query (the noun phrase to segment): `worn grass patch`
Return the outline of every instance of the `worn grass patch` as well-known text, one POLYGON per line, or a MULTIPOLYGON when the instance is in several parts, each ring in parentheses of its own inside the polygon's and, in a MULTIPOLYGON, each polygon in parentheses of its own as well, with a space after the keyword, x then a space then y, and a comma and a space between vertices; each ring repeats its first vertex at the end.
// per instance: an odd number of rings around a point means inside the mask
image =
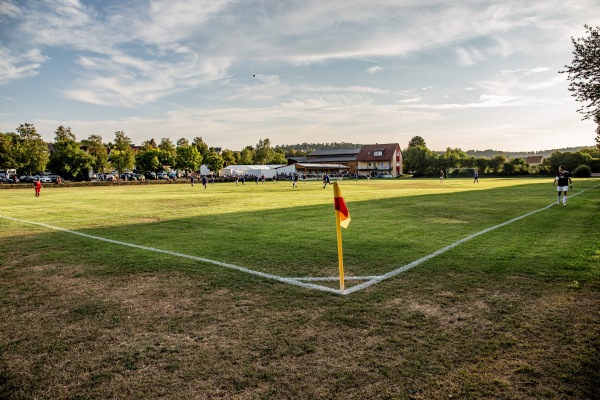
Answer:
MULTIPOLYGON (((600 191, 597 187, 570 199, 568 207, 554 207, 465 243, 401 275, 345 297, 287 285, 187 259, 104 243, 0 218, 0 398, 99 398, 365 399, 532 398, 569 399, 595 398, 600 389, 600 250, 597 239, 600 228, 600 191)), ((56 189, 35 200, 29 192, 14 190, 1 193, 0 215, 42 222, 95 235, 215 259, 286 276, 328 276, 337 272, 331 193, 311 181, 293 193, 287 183, 238 187, 218 184, 204 192, 186 185, 56 189)), ((436 179, 344 183, 343 192, 354 220, 343 237, 349 275, 384 273, 483 229, 550 204, 555 195, 550 182, 537 179, 483 181, 474 189, 470 180, 447 180, 442 187, 436 179)), ((600 181, 576 180, 577 188, 594 187, 600 181)))

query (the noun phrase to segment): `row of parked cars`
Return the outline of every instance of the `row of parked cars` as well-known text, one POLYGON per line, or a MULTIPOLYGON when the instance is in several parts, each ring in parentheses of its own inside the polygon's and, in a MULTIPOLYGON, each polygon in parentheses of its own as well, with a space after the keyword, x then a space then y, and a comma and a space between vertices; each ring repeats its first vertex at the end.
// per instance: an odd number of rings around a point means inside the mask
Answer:
POLYGON ((111 181, 118 176, 120 180, 125 181, 132 181, 149 179, 150 180, 163 180, 176 179, 180 177, 180 174, 175 172, 167 172, 163 171, 158 173, 152 172, 148 172, 144 174, 134 173, 133 172, 123 173, 119 175, 115 172, 109 174, 99 173, 96 174, 96 179, 100 181, 111 181))
POLYGON ((38 180, 43 183, 56 183, 58 179, 61 179, 59 175, 34 175, 36 176, 28 175, 23 175, 18 178, 15 174, 10 176, 0 176, 0 183, 32 183, 38 180))

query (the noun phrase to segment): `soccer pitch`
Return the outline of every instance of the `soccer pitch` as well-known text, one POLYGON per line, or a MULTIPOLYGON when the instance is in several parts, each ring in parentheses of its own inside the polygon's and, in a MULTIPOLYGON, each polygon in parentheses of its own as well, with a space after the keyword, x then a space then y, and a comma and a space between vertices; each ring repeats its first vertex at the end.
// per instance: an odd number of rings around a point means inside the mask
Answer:
MULTIPOLYGON (((214 265, 294 285, 336 293, 337 289, 310 282, 334 282, 338 280, 331 193, 331 187, 323 189, 318 181, 308 181, 295 190, 287 182, 241 185, 218 183, 207 187, 179 184, 68 188, 49 188, 42 199, 34 199, 22 190, 14 191, 16 203, 0 209, 3 220, 40 227, 103 242, 108 247, 116 245, 214 265)), ((349 294, 412 268, 471 239, 548 209, 556 204, 551 185, 541 185, 536 180, 492 179, 481 185, 472 183, 470 179, 454 179, 441 183, 430 180, 410 181, 347 181, 340 184, 352 209, 353 228, 344 232, 346 279, 363 283, 348 285, 343 294, 349 294), (525 191, 516 202, 515 194, 518 189, 525 191)), ((571 197, 595 188, 584 183, 571 197)))
POLYGON ((345 180, 339 184, 353 221, 342 233, 346 289, 340 297, 332 188, 315 181, 301 182, 295 191, 290 182, 200 185, 176 184, 45 188, 37 199, 31 189, 0 190, 0 289, 4 300, 0 311, 9 316, 2 324, 0 378, 10 383, 0 394, 19 396, 19 384, 40 395, 48 385, 52 396, 113 397, 127 385, 117 377, 127 377, 130 397, 141 397, 145 387, 151 387, 148 397, 160 397, 159 381, 172 396, 194 397, 190 381, 203 388, 205 399, 224 393, 239 398, 281 398, 282 393, 297 398, 405 398, 417 392, 415 398, 480 397, 532 397, 577 398, 595 390, 597 382, 590 374, 598 365, 598 356, 593 356, 599 332, 600 249, 598 244, 600 196, 600 180, 576 178, 566 206, 557 205, 552 179, 530 178, 511 179, 481 178, 477 185, 470 179, 345 180), (80 353, 62 376, 52 371, 76 348, 80 353), (176 354, 152 353, 159 342, 177 349, 176 354), (147 367, 154 372, 155 384, 135 372, 147 367), (209 365, 199 366, 196 352, 201 350, 209 365), (554 354, 549 360, 538 352, 546 346, 554 354), (498 364, 496 359, 505 353, 513 359, 498 364), (568 383, 559 372, 566 367, 570 370, 568 383), (195 337, 213 337, 209 343, 190 338, 195 337), (30 323, 33 314, 46 324, 30 323), (334 363, 338 380, 329 376, 334 363), (340 385, 348 390, 346 397, 339 394, 340 385), (74 331, 75 343, 65 339, 74 331), (349 354, 336 352, 339 345, 349 354), (520 385, 523 375, 530 384, 520 385), (312 366, 307 371, 298 362, 312 366))

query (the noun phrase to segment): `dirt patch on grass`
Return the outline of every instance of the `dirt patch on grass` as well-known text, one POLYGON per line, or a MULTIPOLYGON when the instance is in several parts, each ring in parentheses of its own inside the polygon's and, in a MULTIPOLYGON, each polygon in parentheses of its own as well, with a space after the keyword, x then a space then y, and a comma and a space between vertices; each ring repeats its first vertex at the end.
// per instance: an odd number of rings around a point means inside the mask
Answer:
POLYGON ((589 329, 598 299, 593 291, 566 292, 557 285, 536 298, 514 284, 489 283, 487 287, 459 292, 447 288, 460 286, 461 275, 449 285, 446 277, 422 282, 400 279, 371 295, 334 296, 244 277, 229 271, 199 273, 176 271, 111 275, 92 274, 87 265, 31 264, 36 258, 21 258, 0 275, 2 292, 0 330, 0 397, 17 398, 222 398, 243 399, 266 398, 412 398, 416 399, 467 398, 522 398, 526 397, 575 398, 593 385, 579 376, 596 364, 581 362, 579 350, 594 337, 589 329), (384 299, 374 295, 388 290, 384 299), (402 286, 407 285, 413 289, 408 293, 402 286))

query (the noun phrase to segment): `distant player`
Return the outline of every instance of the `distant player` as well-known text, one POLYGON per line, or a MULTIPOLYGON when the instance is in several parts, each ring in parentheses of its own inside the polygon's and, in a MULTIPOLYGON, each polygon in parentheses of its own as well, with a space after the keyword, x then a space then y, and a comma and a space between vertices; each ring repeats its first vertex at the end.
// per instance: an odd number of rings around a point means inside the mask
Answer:
POLYGON ((331 184, 329 175, 326 172, 323 177, 323 184, 324 184, 323 188, 325 189, 328 184, 331 184))
POLYGON ((475 170, 474 175, 474 183, 478 183, 478 172, 479 171, 475 170))
POLYGON ((558 174, 555 178, 553 185, 557 185, 557 189, 558 199, 557 204, 560 204, 561 191, 563 194, 563 206, 566 206, 568 190, 570 185, 571 190, 572 188, 572 181, 569 172, 565 170, 563 165, 560 165, 558 174))
POLYGON ((202 176, 202 184, 204 187, 205 190, 207 187, 208 180, 206 176, 202 176))
POLYGON ((443 183, 444 179, 444 171, 442 170, 440 170, 440 183, 443 183))
POLYGON ((298 181, 299 175, 296 173, 295 173, 292 178, 292 188, 294 189, 298 187, 298 181))
POLYGON ((41 192, 42 187, 43 188, 40 180, 36 180, 33 185, 34 185, 35 193, 35 197, 39 197, 41 192))

